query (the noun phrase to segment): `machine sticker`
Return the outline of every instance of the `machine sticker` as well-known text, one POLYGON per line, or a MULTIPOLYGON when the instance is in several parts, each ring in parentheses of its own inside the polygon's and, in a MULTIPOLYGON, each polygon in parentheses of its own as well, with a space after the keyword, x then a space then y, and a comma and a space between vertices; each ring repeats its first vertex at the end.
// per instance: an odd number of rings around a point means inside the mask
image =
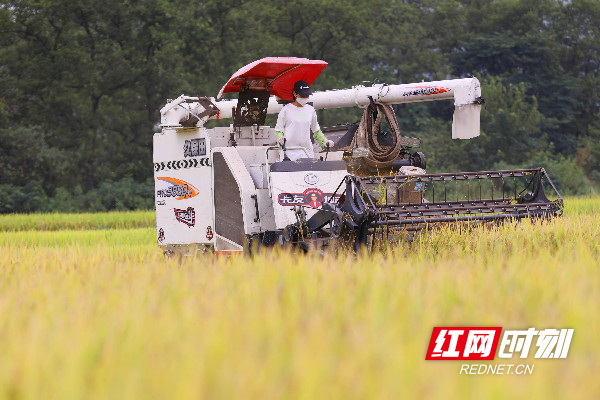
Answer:
POLYGON ((213 239, 213 235, 212 228, 211 226, 207 226, 207 230, 206 237, 209 241, 213 239))
POLYGON ((158 190, 156 194, 157 198, 167 198, 174 197, 178 200, 187 199, 194 197, 199 193, 198 189, 193 186, 185 181, 173 178, 167 177, 157 177, 158 180, 162 180, 171 183, 171 186, 165 189, 158 190))
POLYGON ((305 200, 308 201, 308 205, 314 208, 318 208, 322 206, 322 201, 323 203, 324 197, 323 192, 319 189, 314 188, 312 189, 307 189, 304 193, 305 200))
POLYGON ((420 191, 422 188, 422 182, 418 182, 416 183, 415 184, 415 189, 416 191, 420 191))
POLYGON ((445 93, 450 91, 450 89, 442 87, 420 86, 416 86, 414 87, 409 87, 407 92, 404 92, 403 95, 405 97, 411 96, 432 95, 445 93))
POLYGON ((206 147, 204 138, 185 140, 183 149, 184 153, 184 157, 195 157, 202 156, 206 155, 206 147))
POLYGON ((319 188, 310 188, 301 193, 281 193, 278 197, 278 203, 283 206, 292 206, 296 205, 303 206, 309 206, 315 208, 321 207, 323 202, 336 202, 342 196, 338 194, 334 196, 332 193, 323 193, 319 188))
POLYGON ((310 185, 314 185, 318 183, 319 179, 317 175, 313 173, 307 173, 304 177, 304 181, 308 184, 310 185))
POLYGON ((158 232, 158 236, 157 239, 158 243, 162 243, 165 239, 165 234, 163 228, 160 228, 158 232))
POLYGON ((174 211, 175 216, 177 220, 178 221, 184 223, 189 227, 193 227, 195 224, 195 211, 193 207, 189 207, 185 210, 183 209, 179 209, 175 208, 174 211))
POLYGON ((167 170, 175 170, 200 167, 210 166, 209 159, 208 157, 204 158, 185 160, 165 161, 167 162, 154 163, 154 168, 156 172, 167 170))

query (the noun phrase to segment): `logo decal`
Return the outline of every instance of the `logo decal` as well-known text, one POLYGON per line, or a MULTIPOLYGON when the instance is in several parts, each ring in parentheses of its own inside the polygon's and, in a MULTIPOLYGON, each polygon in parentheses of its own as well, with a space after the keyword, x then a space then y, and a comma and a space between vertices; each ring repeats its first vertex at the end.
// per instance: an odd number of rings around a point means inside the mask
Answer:
POLYGON ((319 179, 317 175, 313 173, 309 173, 304 176, 304 180, 307 184, 312 185, 314 185, 318 183, 319 179))
POLYGON ((498 327, 483 328, 435 327, 433 330, 425 360, 493 360, 495 355, 502 328, 498 327))
POLYGON ((305 201, 307 201, 308 205, 314 208, 318 208, 322 206, 322 201, 323 203, 324 197, 323 192, 319 189, 313 188, 315 189, 307 189, 304 193, 305 201))
POLYGON ((533 358, 567 358, 567 356, 574 331, 574 329, 546 329, 537 331, 534 327, 527 330, 505 330, 503 338, 500 344, 500 348, 498 356, 501 358, 512 358, 514 352, 520 352, 520 358, 526 358, 534 336, 539 336, 536 342, 537 350, 533 358))
POLYGON ((180 160, 162 162, 158 163, 154 163, 154 168, 156 172, 167 170, 175 170, 193 168, 205 166, 210 166, 209 162, 209 158, 202 158, 198 159, 180 160))
POLYGON ((183 149, 184 153, 184 157, 195 157, 202 156, 206 155, 206 147, 204 138, 199 138, 201 139, 197 139, 185 140, 183 149))
POLYGON ((175 208, 174 211, 176 219, 180 222, 182 222, 191 227, 195 225, 195 211, 193 207, 188 207, 187 210, 179 209, 175 208))
POLYGON ((207 226, 207 230, 206 237, 209 241, 213 239, 213 234, 211 226, 207 226))
POLYGON ((278 197, 278 203, 283 206, 292 206, 296 205, 303 206, 309 206, 315 208, 321 207, 323 202, 335 202, 339 199, 341 195, 334 195, 331 193, 323 193, 319 188, 310 188, 301 193, 281 193, 278 197))
POLYGON ((163 228, 160 228, 158 232, 158 237, 157 239, 158 243, 162 243, 165 239, 165 234, 163 228))
POLYGON ((173 184, 166 189, 158 190, 156 194, 157 197, 166 197, 164 198, 175 197, 176 200, 187 199, 194 197, 199 193, 198 189, 193 186, 185 181, 173 178, 167 177, 157 177, 158 180, 162 180, 173 184))
POLYGON ((407 92, 403 92, 403 96, 406 97, 410 96, 433 95, 445 93, 450 91, 450 89, 442 87, 420 86, 416 86, 412 87, 409 87, 407 92))
POLYGON ((568 353, 574 329, 551 329, 537 330, 533 328, 526 330, 506 330, 500 343, 501 327, 434 327, 425 358, 427 360, 494 360, 499 343, 498 358, 512 358, 514 353, 518 353, 520 358, 526 358, 534 344, 534 337, 538 336, 534 345, 538 347, 533 358, 567 358, 568 353))

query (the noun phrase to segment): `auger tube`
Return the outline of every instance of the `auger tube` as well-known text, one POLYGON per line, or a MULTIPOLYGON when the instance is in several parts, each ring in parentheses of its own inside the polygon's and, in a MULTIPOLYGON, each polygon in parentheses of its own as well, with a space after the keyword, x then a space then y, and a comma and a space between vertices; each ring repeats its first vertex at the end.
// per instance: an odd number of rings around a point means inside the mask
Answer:
MULTIPOLYGON (((315 92, 309 97, 315 109, 328 109, 352 107, 366 107, 369 103, 369 96, 377 103, 397 104, 454 99, 455 109, 453 123, 452 138, 468 139, 478 136, 480 132, 481 84, 477 78, 457 79, 395 85, 377 84, 368 87, 360 85, 348 89, 332 90, 315 92)), ((168 103, 161 111, 161 126, 173 126, 179 124, 179 119, 186 109, 199 114, 204 109, 197 103, 183 103, 184 95, 173 101, 177 103, 171 107, 168 103)), ((211 119, 232 118, 232 111, 237 105, 237 100, 217 101, 213 98, 209 98, 219 111, 218 115, 211 116, 200 122, 200 125, 211 119)), ((277 114, 284 105, 277 102, 276 96, 271 96, 268 103, 267 114, 277 114)))

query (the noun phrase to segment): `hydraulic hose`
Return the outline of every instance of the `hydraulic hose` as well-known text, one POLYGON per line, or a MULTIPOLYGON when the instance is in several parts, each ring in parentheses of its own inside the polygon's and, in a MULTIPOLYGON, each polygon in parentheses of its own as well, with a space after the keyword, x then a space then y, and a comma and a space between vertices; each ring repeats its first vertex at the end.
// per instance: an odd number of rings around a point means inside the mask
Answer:
POLYGON ((351 147, 360 147, 369 149, 368 156, 363 159, 369 166, 381 169, 390 167, 399 154, 402 149, 400 130, 392 106, 388 104, 377 104, 373 102, 365 109, 351 147), (378 140, 377 136, 382 120, 385 116, 392 133, 392 146, 381 145, 378 140))

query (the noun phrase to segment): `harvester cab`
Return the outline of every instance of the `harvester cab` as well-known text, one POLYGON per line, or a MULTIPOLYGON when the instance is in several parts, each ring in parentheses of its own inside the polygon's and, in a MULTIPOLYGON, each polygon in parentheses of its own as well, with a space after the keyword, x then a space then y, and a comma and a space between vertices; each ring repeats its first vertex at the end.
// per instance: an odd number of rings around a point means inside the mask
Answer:
POLYGON ((238 70, 223 87, 216 98, 181 96, 168 102, 161 110, 161 132, 155 134, 153 151, 158 244, 167 253, 193 254, 198 251, 243 252, 256 246, 291 245, 305 249, 343 244, 355 250, 374 248, 380 244, 402 240, 431 225, 452 222, 474 223, 532 217, 549 217, 562 214, 562 200, 543 169, 426 174, 426 156, 417 150, 421 140, 400 135, 392 104, 454 99, 453 139, 469 139, 479 135, 479 118, 482 101, 479 81, 474 78, 396 85, 379 84, 312 93, 310 100, 315 109, 358 107, 365 109, 360 124, 322 130, 336 144, 317 159, 308 158, 308 149, 278 146, 273 128, 265 125, 266 115, 278 113, 286 102, 291 102, 293 83, 301 79, 312 84, 328 64, 323 61, 289 57, 269 57, 254 62, 238 70), (229 127, 205 128, 207 120, 232 118, 229 127), (306 152, 307 156, 291 162, 286 156, 286 149, 306 152), (237 100, 217 100, 228 91, 240 93, 237 100), (382 120, 387 120, 392 135, 380 136, 382 120), (554 190, 553 201, 547 198, 543 188, 549 185, 554 190))

